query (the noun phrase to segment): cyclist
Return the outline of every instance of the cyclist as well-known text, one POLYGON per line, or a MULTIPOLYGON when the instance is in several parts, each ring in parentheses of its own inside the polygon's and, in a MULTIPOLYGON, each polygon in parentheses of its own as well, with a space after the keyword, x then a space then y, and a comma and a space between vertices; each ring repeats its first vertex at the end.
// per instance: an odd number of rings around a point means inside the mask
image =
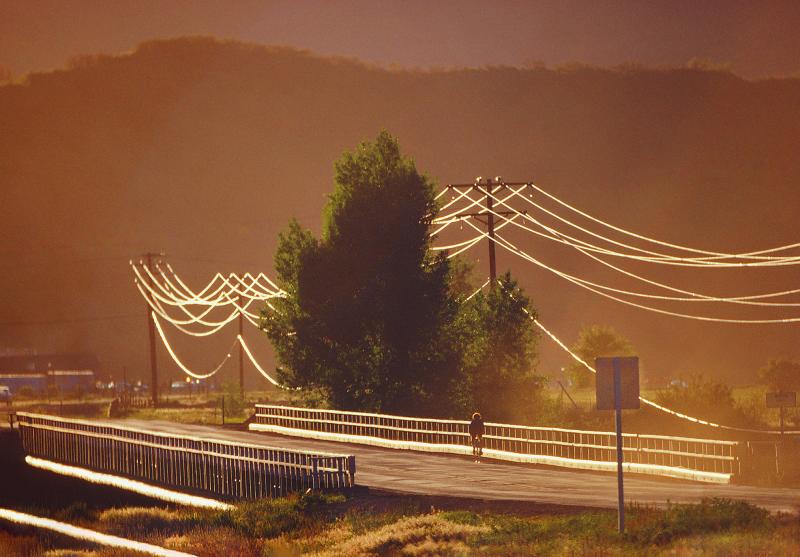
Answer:
POLYGON ((482 439, 485 429, 483 420, 480 413, 476 412, 472 415, 472 419, 469 425, 469 433, 471 437, 473 449, 473 455, 477 457, 482 456, 482 439))

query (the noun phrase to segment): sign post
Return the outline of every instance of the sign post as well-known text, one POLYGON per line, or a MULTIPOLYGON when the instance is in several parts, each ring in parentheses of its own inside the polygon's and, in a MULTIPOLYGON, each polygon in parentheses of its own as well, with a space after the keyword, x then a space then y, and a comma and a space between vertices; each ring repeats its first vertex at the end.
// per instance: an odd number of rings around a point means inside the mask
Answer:
POLYGON ((606 358, 597 358, 595 362, 596 376, 596 397, 598 410, 615 410, 615 418, 617 467, 618 491, 618 525, 620 534, 625 531, 623 466, 624 458, 624 442, 622 430, 622 409, 639 409, 639 380, 638 357, 608 357, 606 358))

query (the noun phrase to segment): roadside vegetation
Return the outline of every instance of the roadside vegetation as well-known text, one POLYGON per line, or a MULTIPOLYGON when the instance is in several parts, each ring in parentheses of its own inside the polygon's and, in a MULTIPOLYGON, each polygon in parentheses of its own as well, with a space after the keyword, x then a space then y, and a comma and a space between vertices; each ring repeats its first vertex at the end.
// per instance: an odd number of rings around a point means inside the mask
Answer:
MULTIPOLYGON (((628 533, 617 534, 615 511, 573 510, 507 502, 468 501, 446 498, 361 494, 346 498, 340 495, 309 495, 242 503, 232 511, 204 511, 166 507, 93 510, 79 506, 54 513, 52 517, 96 530, 206 557, 233 555, 248 557, 313 555, 317 556, 438 555, 540 555, 544 556, 665 555, 800 555, 800 520, 797 516, 772 515, 747 503, 714 498, 694 505, 673 505, 663 509, 632 507, 627 510, 628 533)), ((0 554, 12 557, 32 555, 102 557, 129 555, 121 550, 89 548, 63 538, 0 524, 0 554)))

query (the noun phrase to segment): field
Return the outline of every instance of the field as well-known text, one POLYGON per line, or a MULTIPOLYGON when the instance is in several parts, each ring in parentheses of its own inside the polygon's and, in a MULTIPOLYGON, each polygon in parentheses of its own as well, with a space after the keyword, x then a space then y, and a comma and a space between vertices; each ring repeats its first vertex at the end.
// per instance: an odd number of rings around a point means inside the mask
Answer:
MULTIPOLYGON (((147 407, 133 408, 125 412, 123 416, 138 419, 163 420, 206 425, 222 425, 222 393, 201 393, 192 395, 182 394, 172 394, 162 397, 160 406, 156 408, 147 407)), ((0 407, 0 411, 15 411, 50 414, 76 418, 95 418, 108 417, 112 397, 97 395, 87 395, 79 398, 69 397, 58 399, 24 398, 15 400, 13 404, 0 407)), ((241 423, 252 414, 253 405, 257 402, 268 401, 278 404, 287 403, 286 399, 267 391, 248 391, 244 399, 226 394, 225 423, 241 423)))
MULTIPOLYGON (((139 419, 159 419, 201 424, 221 424, 221 392, 191 394, 169 394, 163 397, 161 407, 157 409, 145 408, 131 410, 127 415, 139 419)), ((93 418, 107 415, 112 397, 92 394, 77 398, 65 396, 57 399, 19 398, 11 405, 4 405, 0 410, 11 410, 46 413, 67 416, 93 418)), ((777 428, 779 424, 779 410, 763 408, 766 387, 757 385, 734 387, 732 393, 737 403, 754 409, 759 419, 767 426, 777 428)), ((244 400, 234 401, 235 409, 226 409, 226 422, 240 422, 250 415, 254 402, 268 402, 274 404, 298 404, 289 394, 273 390, 265 391, 248 391, 244 400)), ((594 410, 595 393, 593 388, 570 388, 567 392, 582 413, 590 413, 594 410)), ((551 386, 546 392, 547 398, 556 406, 565 409, 573 408, 573 404, 558 387, 551 386)), ((642 388, 641 395, 652 400, 657 400, 659 388, 642 388)), ((799 410, 788 409, 786 413, 787 427, 799 410)), ((226 393, 226 404, 230 405, 231 395, 226 393)))
MULTIPOLYGON (((362 493, 347 498, 339 495, 309 495, 245 503, 230 511, 202 511, 163 507, 90 508, 80 504, 50 513, 52 517, 89 528, 206 557, 229 555, 248 556, 340 556, 400 555, 419 556, 446 555, 541 555, 545 556, 666 555, 800 555, 800 521, 797 517, 773 516, 751 505, 715 499, 696 505, 678 505, 664 510, 628 508, 628 532, 622 536, 616 532, 616 512, 558 508, 520 504, 362 493)), ((91 547, 68 539, 0 524, 0 554, 11 557, 31 555, 97 557, 130 555, 122 550, 91 547)))

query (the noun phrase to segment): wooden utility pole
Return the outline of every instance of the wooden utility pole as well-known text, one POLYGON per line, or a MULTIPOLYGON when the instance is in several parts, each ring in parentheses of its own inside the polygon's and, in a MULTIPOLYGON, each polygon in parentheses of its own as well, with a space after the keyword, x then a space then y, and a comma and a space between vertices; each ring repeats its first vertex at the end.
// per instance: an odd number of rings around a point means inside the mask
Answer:
POLYGON ((242 342, 243 340, 243 302, 241 293, 238 297, 239 312, 238 317, 239 351, 239 373, 240 391, 243 398, 245 391, 244 382, 244 371, 243 362, 244 354, 242 342))
POLYGON ((504 217, 528 213, 524 211, 494 211, 494 195, 500 191, 512 186, 524 186, 529 184, 525 182, 519 183, 506 183, 501 176, 493 178, 477 177, 473 184, 448 184, 448 188, 455 190, 462 190, 473 189, 485 193, 485 211, 473 212, 467 212, 454 215, 454 218, 474 218, 487 227, 489 258, 489 271, 490 287, 494 288, 497 278, 495 243, 495 217, 499 215, 504 217))
MULTIPOLYGON (((146 304, 146 311, 148 326, 150 359, 151 379, 151 396, 153 407, 157 407, 158 403, 158 378, 157 359, 155 339, 155 325, 152 316, 152 311, 149 300, 146 304)), ((153 270, 153 259, 157 257, 162 257, 163 253, 155 253, 149 252, 143 255, 145 259, 143 264, 152 272, 153 270)), ((146 296, 150 297, 149 289, 145 288, 145 292, 146 296)), ((149 275, 145 273, 144 280, 150 281, 149 275)), ((153 289, 155 285, 150 284, 153 289)))
POLYGON ((496 270, 495 237, 494 221, 493 202, 492 191, 493 187, 490 179, 486 179, 486 186, 487 193, 486 198, 487 220, 487 228, 489 239, 488 245, 489 249, 490 283, 490 287, 493 288, 496 283, 496 279, 497 275, 496 270))

